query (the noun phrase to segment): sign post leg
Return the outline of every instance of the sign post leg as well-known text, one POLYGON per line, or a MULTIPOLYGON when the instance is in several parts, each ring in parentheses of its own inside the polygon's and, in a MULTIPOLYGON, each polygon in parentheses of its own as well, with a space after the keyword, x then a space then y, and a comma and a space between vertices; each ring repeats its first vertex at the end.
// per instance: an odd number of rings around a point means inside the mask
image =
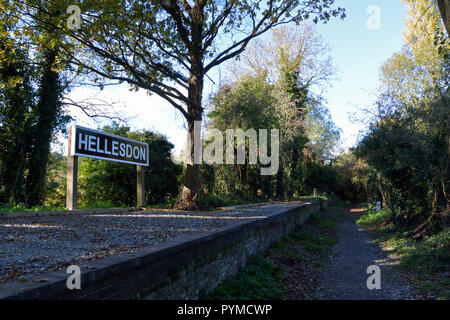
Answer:
POLYGON ((67 209, 71 210, 75 210, 77 207, 77 182, 78 160, 78 156, 68 155, 67 170, 67 188, 66 205, 67 209))
POLYGON ((77 185, 78 163, 78 156, 72 156, 71 144, 76 141, 72 141, 72 130, 75 129, 71 126, 69 129, 68 153, 67 164, 67 180, 66 203, 66 208, 69 210, 75 210, 77 207, 77 185))
POLYGON ((137 207, 141 207, 145 206, 145 192, 144 188, 145 184, 144 177, 144 167, 140 165, 136 165, 137 173, 137 207))

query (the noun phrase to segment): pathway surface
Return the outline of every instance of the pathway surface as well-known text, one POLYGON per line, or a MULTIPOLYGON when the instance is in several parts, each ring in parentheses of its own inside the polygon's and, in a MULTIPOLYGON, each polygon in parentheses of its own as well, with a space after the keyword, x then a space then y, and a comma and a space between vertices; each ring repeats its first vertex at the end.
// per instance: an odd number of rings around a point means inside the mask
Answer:
POLYGON ((386 253, 381 249, 371 236, 369 232, 359 228, 355 221, 363 210, 355 208, 343 216, 338 228, 338 242, 332 249, 329 263, 327 266, 316 292, 316 299, 359 300, 374 300, 379 299, 383 300, 410 299, 414 299, 415 295, 414 289, 409 286, 405 278, 395 269, 395 261, 388 258, 386 253), (367 274, 367 268, 372 265, 378 265, 381 270, 381 290, 369 290, 366 283, 368 278, 371 274, 367 274))

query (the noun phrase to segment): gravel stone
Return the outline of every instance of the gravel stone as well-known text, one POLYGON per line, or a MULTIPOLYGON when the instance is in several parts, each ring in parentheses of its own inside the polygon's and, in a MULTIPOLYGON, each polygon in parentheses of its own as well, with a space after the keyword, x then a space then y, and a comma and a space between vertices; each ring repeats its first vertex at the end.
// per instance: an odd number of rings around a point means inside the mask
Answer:
POLYGON ((288 209, 299 205, 299 201, 289 203, 277 203, 247 206, 238 206, 230 209, 211 212, 181 212, 166 210, 149 210, 133 212, 102 214, 95 214, 63 213, 51 215, 17 216, 19 217, 0 216, 0 283, 10 282, 15 280, 28 281, 43 273, 64 268, 69 265, 126 252, 131 252, 137 249, 184 236, 207 231, 216 231, 229 225, 247 220, 260 219, 281 209, 288 209))
POLYGON ((338 227, 338 242, 332 249, 329 263, 323 275, 321 282, 316 291, 316 299, 343 300, 406 300, 417 299, 418 294, 403 275, 396 268, 396 261, 389 259, 387 255, 373 239, 369 232, 358 227, 355 221, 359 215, 350 213, 344 215, 338 227), (372 275, 367 273, 367 268, 372 265, 379 265, 381 272, 381 289, 368 290, 367 286, 367 279, 372 275))

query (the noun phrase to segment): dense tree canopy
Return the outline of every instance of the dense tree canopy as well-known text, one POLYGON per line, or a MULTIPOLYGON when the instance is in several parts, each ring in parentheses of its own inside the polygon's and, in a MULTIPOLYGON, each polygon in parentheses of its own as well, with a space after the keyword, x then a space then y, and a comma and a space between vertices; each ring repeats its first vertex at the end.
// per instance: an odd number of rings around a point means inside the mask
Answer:
MULTIPOLYGON (((81 14, 80 28, 70 28, 62 21, 56 23, 51 19, 42 19, 50 29, 55 28, 62 30, 68 41, 62 44, 67 60, 78 67, 78 73, 88 73, 98 77, 101 85, 112 82, 127 83, 137 90, 141 88, 161 96, 182 113, 188 124, 189 135, 194 136, 194 122, 202 119, 204 78, 211 69, 220 64, 239 55, 244 51, 250 40, 278 25, 310 19, 316 22, 326 22, 332 17, 345 17, 344 10, 340 8, 331 8, 335 0, 305 1, 277 0, 261 1, 214 1, 210 0, 194 1, 128 1, 112 0, 104 3, 93 0, 80 2, 81 14)), ((198 165, 194 163, 194 140, 192 138, 188 154, 188 163, 182 195, 178 207, 183 208, 195 207, 195 201, 198 189, 198 165)), ((47 9, 42 6, 43 0, 20 0, 23 17, 35 17, 47 9)), ((61 11, 67 9, 68 1, 57 2, 61 11)))
POLYGON ((398 224, 408 223, 432 214, 431 218, 435 219, 435 214, 448 215, 450 201, 448 193, 450 177, 449 167, 450 159, 450 123, 449 119, 450 109, 448 51, 450 47, 448 37, 443 41, 436 41, 443 36, 443 30, 437 7, 431 0, 405 1, 408 11, 408 16, 404 33, 406 45, 400 52, 395 54, 383 64, 381 69, 379 94, 376 106, 375 117, 369 127, 368 131, 355 150, 355 154, 366 162, 375 177, 372 181, 376 186, 378 193, 393 212, 394 221, 398 224))
MULTIPOLYGON (((63 78, 57 71, 60 66, 58 42, 60 38, 60 34, 54 30, 50 31, 42 27, 40 20, 50 18, 41 12, 32 19, 28 20, 29 26, 25 22, 18 19, 19 11, 15 5, 8 1, 0 1, 0 18, 2 24, 0 31, 0 156, 2 165, 0 169, 0 197, 4 201, 15 203, 21 202, 29 206, 41 204, 44 196, 44 189, 50 146, 53 135, 66 121, 61 101, 64 89, 63 78)), ((44 6, 51 14, 51 18, 57 18, 58 14, 54 10, 54 5, 49 3, 44 6)))
MULTIPOLYGON (((314 188, 318 190, 331 193, 336 177, 332 168, 324 165, 324 159, 334 147, 339 134, 319 96, 312 91, 313 84, 322 88, 333 74, 333 70, 330 59, 325 55, 313 55, 313 48, 325 48, 326 44, 316 34, 311 25, 304 24, 287 32, 285 28, 275 28, 272 33, 272 40, 265 43, 257 41, 250 45, 250 49, 238 63, 230 66, 232 73, 239 78, 224 85, 212 101, 212 111, 207 115, 210 119, 209 127, 223 131, 231 127, 244 130, 280 128, 280 151, 279 168, 275 177, 259 177, 259 165, 249 164, 233 166, 214 166, 214 182, 218 184, 214 189, 209 184, 208 189, 234 196, 254 197, 259 196, 284 198, 313 192, 314 188), (263 51, 256 57, 251 54, 259 49, 263 51), (317 70, 326 71, 321 76, 317 70)), ((211 171, 206 171, 207 175, 206 181, 211 181, 211 171)))

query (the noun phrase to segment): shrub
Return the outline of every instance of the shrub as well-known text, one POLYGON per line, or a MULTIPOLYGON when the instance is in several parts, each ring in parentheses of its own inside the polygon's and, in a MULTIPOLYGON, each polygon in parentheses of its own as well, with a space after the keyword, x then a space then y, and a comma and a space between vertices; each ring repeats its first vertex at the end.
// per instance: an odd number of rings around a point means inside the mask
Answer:
POLYGON ((373 210, 374 209, 369 209, 366 214, 363 215, 357 219, 357 223, 362 226, 371 226, 380 224, 382 222, 391 216, 391 211, 388 209, 383 209, 379 211, 373 210))
POLYGON ((283 271, 278 267, 269 259, 258 254, 251 258, 249 264, 240 270, 237 275, 222 282, 212 293, 201 296, 200 299, 229 300, 276 300, 281 299, 285 289, 283 281, 283 271))

